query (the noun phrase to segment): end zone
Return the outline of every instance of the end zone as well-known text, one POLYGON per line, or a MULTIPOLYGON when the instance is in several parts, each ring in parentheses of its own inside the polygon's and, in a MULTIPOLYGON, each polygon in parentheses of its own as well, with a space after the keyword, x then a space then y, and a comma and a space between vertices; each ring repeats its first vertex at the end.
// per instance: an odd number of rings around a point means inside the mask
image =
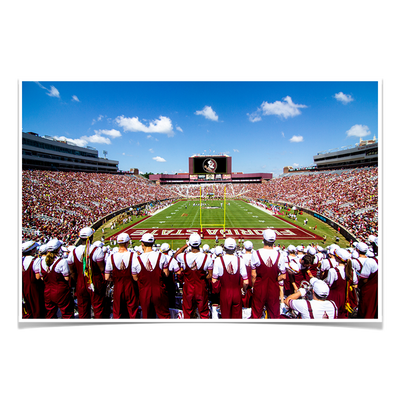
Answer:
MULTIPOLYGON (((138 229, 132 226, 106 238, 108 239, 116 237, 120 233, 124 232, 129 234, 132 240, 140 240, 143 234, 148 233, 152 234, 158 240, 167 240, 186 239, 193 233, 201 233, 200 228, 162 229, 154 229, 150 228, 146 229, 138 229)), ((323 240, 320 236, 294 225, 293 227, 287 228, 278 228, 268 227, 274 230, 277 236, 276 240, 311 240, 309 241, 323 240)), ((225 236, 237 239, 242 238, 248 240, 253 239, 262 239, 262 233, 264 229, 256 228, 225 228, 225 236)), ((215 236, 222 237, 224 236, 224 232, 223 228, 203 228, 203 239, 214 239, 215 236)))

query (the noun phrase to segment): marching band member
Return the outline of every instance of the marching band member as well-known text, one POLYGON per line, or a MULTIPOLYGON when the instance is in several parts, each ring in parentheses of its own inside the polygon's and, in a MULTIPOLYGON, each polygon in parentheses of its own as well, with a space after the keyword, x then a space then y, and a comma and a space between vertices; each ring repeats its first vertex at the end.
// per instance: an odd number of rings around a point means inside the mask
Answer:
POLYGON ((201 319, 208 319, 210 312, 208 304, 208 292, 206 280, 211 279, 212 273, 213 263, 211 259, 207 254, 200 251, 201 239, 199 234, 193 232, 190 236, 187 244, 179 249, 174 256, 179 263, 184 280, 183 287, 182 309, 184 314, 184 319, 193 318, 197 307, 201 319), (184 251, 191 245, 191 251, 187 253, 184 251))
MULTIPOLYGON (((358 248, 360 264, 362 264, 358 272, 359 303, 357 318, 368 319, 374 319, 378 318, 378 261, 377 257, 368 257, 366 256, 368 249, 364 249, 368 246, 363 246, 359 242, 358 248)), ((356 266, 356 263, 352 264, 356 266)))
POLYGON ((179 264, 173 256, 169 254, 171 251, 170 245, 167 243, 163 243, 160 248, 160 251, 166 256, 168 265, 169 273, 168 277, 166 277, 166 287, 168 295, 169 303, 169 308, 176 308, 175 301, 176 287, 175 278, 175 274, 180 271, 179 264))
POLYGON ((22 284, 23 306, 23 311, 22 318, 45 318, 46 310, 44 300, 44 286, 43 282, 40 278, 40 257, 36 253, 38 247, 39 247, 38 243, 29 240, 22 245, 22 284))
POLYGON ((68 260, 68 264, 71 270, 71 274, 76 282, 76 293, 78 304, 79 319, 91 319, 91 307, 93 307, 94 319, 105 318, 105 294, 106 286, 103 274, 105 266, 104 261, 104 253, 101 247, 98 247, 91 243, 94 231, 91 227, 85 227, 79 231, 79 237, 85 240, 85 243, 75 248, 69 255, 68 260))
POLYGON ((243 243, 244 250, 244 254, 242 256, 246 269, 248 280, 248 287, 246 291, 243 290, 242 295, 242 303, 244 308, 251 308, 252 298, 251 274, 251 256, 253 252, 253 243, 248 240, 243 243))
POLYGON ((246 292, 248 285, 248 278, 246 268, 241 258, 235 255, 236 243, 232 237, 225 240, 224 246, 226 254, 216 260, 213 267, 212 282, 213 291, 220 292, 220 301, 221 319, 242 319, 242 300, 241 287, 246 292))
POLYGON ((264 247, 252 253, 252 277, 251 275, 253 290, 252 318, 261 318, 264 305, 266 309, 267 318, 280 318, 280 282, 286 278, 286 273, 284 259, 280 257, 280 253, 272 248, 276 239, 276 235, 274 231, 270 229, 266 229, 263 233, 263 239, 264 247))
POLYGON ((306 295, 306 289, 301 288, 295 293, 288 296, 285 300, 285 304, 291 309, 299 313, 302 319, 337 319, 337 308, 335 303, 327 298, 329 294, 329 288, 326 283, 316 278, 310 278, 310 284, 312 291, 312 300, 304 299, 306 295))
POLYGON ((133 259, 131 272, 134 280, 138 282, 139 292, 139 300, 142 312, 142 319, 153 318, 167 319, 171 318, 168 305, 168 298, 165 285, 165 279, 169 274, 168 264, 165 255, 160 252, 155 252, 152 248, 155 241, 153 234, 145 233, 141 239, 143 253, 133 259))
POLYGON ((131 271, 132 267, 132 261, 135 256, 133 252, 129 252, 127 248, 130 238, 127 233, 122 233, 117 236, 117 241, 119 248, 118 252, 113 254, 108 258, 105 270, 105 281, 109 280, 111 276, 114 283, 113 300, 113 319, 117 319, 124 318, 127 310, 127 316, 132 319, 138 318, 139 296, 137 283, 133 280, 131 271))
POLYGON ((300 273, 301 269, 301 265, 296 253, 298 251, 294 245, 289 245, 287 249, 288 253, 286 257, 286 264, 285 268, 287 273, 284 282, 284 295, 288 295, 293 293, 297 291, 300 286, 300 284, 303 279, 303 275, 300 273))
POLYGON ((46 311, 46 319, 57 318, 58 308, 61 312, 62 319, 70 319, 74 318, 74 305, 72 295, 68 281, 70 276, 70 270, 67 261, 60 253, 62 242, 56 239, 52 239, 47 244, 47 250, 46 257, 41 262, 40 267, 40 273, 44 283, 44 296, 46 311))
POLYGON ((350 260, 351 256, 347 250, 340 248, 335 248, 334 252, 334 256, 338 265, 328 270, 328 274, 325 280, 329 287, 330 291, 328 299, 334 301, 338 309, 338 319, 347 319, 348 317, 347 311, 345 306, 346 304, 346 299, 347 279, 348 275, 346 272, 347 264, 347 260, 350 260))
POLYGON ((335 268, 338 264, 334 256, 334 250, 339 247, 338 245, 334 244, 333 244, 327 248, 328 250, 327 257, 321 261, 319 279, 323 280, 327 277, 328 271, 331 268, 335 268))

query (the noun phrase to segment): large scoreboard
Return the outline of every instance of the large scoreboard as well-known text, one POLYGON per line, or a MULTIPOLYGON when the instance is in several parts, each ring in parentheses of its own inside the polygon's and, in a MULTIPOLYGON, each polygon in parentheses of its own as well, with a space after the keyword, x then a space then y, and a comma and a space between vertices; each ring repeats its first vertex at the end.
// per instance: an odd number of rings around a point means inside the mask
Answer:
POLYGON ((204 180, 230 180, 232 172, 232 160, 230 156, 222 155, 218 155, 206 156, 202 155, 200 156, 195 156, 189 157, 189 173, 191 181, 204 180))

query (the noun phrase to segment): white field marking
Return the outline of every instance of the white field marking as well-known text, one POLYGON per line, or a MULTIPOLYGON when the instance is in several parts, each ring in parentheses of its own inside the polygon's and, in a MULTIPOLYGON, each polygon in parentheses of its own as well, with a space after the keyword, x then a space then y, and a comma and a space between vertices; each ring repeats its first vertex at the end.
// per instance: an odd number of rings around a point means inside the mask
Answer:
POLYGON ((169 205, 163 208, 158 210, 151 214, 153 216, 159 213, 160 212, 161 212, 172 206, 172 204, 169 205))
MULTIPOLYGON (((270 211, 258 206, 254 205, 250 203, 248 203, 249 205, 258 209, 274 217, 276 216, 271 212, 270 211)), ((292 227, 294 226, 290 224, 283 220, 278 220, 281 222, 292 227)))

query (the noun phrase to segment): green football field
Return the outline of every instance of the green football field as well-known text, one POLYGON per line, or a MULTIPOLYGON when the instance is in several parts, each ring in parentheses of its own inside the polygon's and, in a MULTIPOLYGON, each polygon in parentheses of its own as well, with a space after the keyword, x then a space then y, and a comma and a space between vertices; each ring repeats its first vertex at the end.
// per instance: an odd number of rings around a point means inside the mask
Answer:
MULTIPOLYGON (((155 237, 158 244, 166 242, 174 249, 183 246, 192 232, 197 232, 203 235, 203 244, 207 243, 211 246, 215 246, 217 236, 219 244, 223 244, 224 237, 232 237, 236 239, 252 240, 255 248, 262 248, 262 230, 269 228, 274 229, 277 235, 276 244, 280 244, 285 246, 302 244, 317 243, 325 246, 334 242, 336 233, 332 228, 309 215, 298 215, 298 221, 296 222, 284 216, 274 216, 244 201, 238 200, 226 200, 225 231, 224 230, 224 217, 223 200, 212 200, 202 201, 202 209, 200 210, 198 198, 196 201, 179 201, 154 215, 135 222, 135 218, 131 223, 119 227, 115 231, 105 230, 106 243, 113 245, 118 232, 127 232, 132 240, 132 245, 139 245, 141 236, 145 233, 152 233, 155 237), (322 238, 325 234, 328 240, 324 244, 322 238), (304 225, 304 218, 309 220, 308 224, 304 225)), ((340 245, 347 245, 346 239, 340 237, 340 245)))

